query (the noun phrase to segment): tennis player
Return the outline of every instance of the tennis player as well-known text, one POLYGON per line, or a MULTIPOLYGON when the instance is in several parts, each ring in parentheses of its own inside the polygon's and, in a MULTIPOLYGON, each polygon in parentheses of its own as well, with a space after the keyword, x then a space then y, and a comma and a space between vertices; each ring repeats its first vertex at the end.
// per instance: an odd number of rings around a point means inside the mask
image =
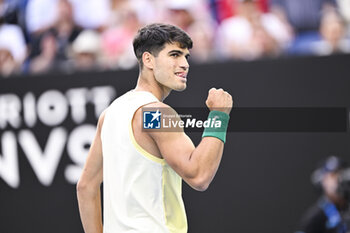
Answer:
MULTIPOLYGON (((185 91, 189 66, 188 59, 190 55, 189 51, 192 47, 192 40, 184 31, 175 26, 164 24, 152 24, 139 29, 133 43, 135 54, 139 62, 140 71, 136 88, 117 98, 101 115, 98 122, 96 135, 91 146, 83 172, 77 185, 77 191, 81 220, 86 233, 183 233, 187 232, 187 222, 185 209, 181 194, 182 180, 196 190, 201 191, 206 190, 216 174, 223 152, 229 116, 233 103, 231 95, 221 89, 210 88, 206 103, 207 107, 211 110, 208 118, 222 121, 220 129, 205 128, 201 142, 196 148, 190 138, 180 129, 176 132, 168 132, 160 130, 145 131, 141 123, 143 118, 142 107, 159 108, 167 108, 176 113, 171 107, 162 102, 173 91, 185 91), (101 209, 100 186, 103 181, 103 224, 101 209)), ((156 120, 159 116, 157 112, 153 116, 156 120)))

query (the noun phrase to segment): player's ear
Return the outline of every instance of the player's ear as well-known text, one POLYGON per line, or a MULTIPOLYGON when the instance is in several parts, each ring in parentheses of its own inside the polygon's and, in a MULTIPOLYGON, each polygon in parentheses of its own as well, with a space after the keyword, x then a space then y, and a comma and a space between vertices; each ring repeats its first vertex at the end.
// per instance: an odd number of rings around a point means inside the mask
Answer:
POLYGON ((144 66, 150 69, 153 69, 154 67, 154 58, 152 54, 148 52, 144 52, 142 56, 142 61, 144 66))

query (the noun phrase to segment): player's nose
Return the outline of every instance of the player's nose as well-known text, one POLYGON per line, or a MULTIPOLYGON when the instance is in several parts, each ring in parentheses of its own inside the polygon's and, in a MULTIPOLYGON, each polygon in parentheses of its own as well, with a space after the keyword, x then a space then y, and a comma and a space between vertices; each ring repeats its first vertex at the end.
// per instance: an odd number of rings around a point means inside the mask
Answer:
POLYGON ((184 57, 183 57, 180 62, 180 66, 184 71, 185 69, 185 71, 189 69, 189 65, 188 60, 184 57))

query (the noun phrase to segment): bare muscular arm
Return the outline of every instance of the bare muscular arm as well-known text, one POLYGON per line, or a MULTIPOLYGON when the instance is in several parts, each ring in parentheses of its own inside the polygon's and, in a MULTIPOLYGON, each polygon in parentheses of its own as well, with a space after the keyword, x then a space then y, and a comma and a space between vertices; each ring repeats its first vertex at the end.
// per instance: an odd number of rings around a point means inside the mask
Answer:
POLYGON ((103 164, 102 151, 101 134, 101 130, 104 118, 104 113, 102 113, 99 120, 95 137, 90 148, 86 162, 81 176, 78 182, 77 187, 77 193, 80 215, 83 226, 85 233, 103 233, 101 208, 100 187, 103 177, 103 164))
MULTIPOLYGON (((192 187, 197 190, 202 191, 206 190, 214 177, 219 166, 223 152, 224 144, 221 140, 214 137, 204 137, 196 148, 191 140, 183 131, 177 132, 167 132, 151 131, 149 134, 154 140, 157 145, 162 156, 173 169, 192 187)), ((221 89, 218 90, 213 88, 209 92, 208 98, 206 102, 207 106, 211 110, 225 109, 226 113, 230 113, 233 103, 231 95, 221 89)), ((164 107, 168 105, 162 103, 156 103, 151 107, 164 107)))

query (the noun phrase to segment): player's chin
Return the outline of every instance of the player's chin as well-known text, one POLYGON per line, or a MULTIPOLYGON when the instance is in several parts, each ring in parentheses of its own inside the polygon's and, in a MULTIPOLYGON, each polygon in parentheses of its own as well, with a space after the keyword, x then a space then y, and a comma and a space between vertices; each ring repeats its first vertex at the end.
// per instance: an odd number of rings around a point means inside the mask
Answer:
POLYGON ((180 92, 185 90, 187 86, 186 83, 185 83, 181 84, 181 85, 176 87, 174 90, 180 92))

